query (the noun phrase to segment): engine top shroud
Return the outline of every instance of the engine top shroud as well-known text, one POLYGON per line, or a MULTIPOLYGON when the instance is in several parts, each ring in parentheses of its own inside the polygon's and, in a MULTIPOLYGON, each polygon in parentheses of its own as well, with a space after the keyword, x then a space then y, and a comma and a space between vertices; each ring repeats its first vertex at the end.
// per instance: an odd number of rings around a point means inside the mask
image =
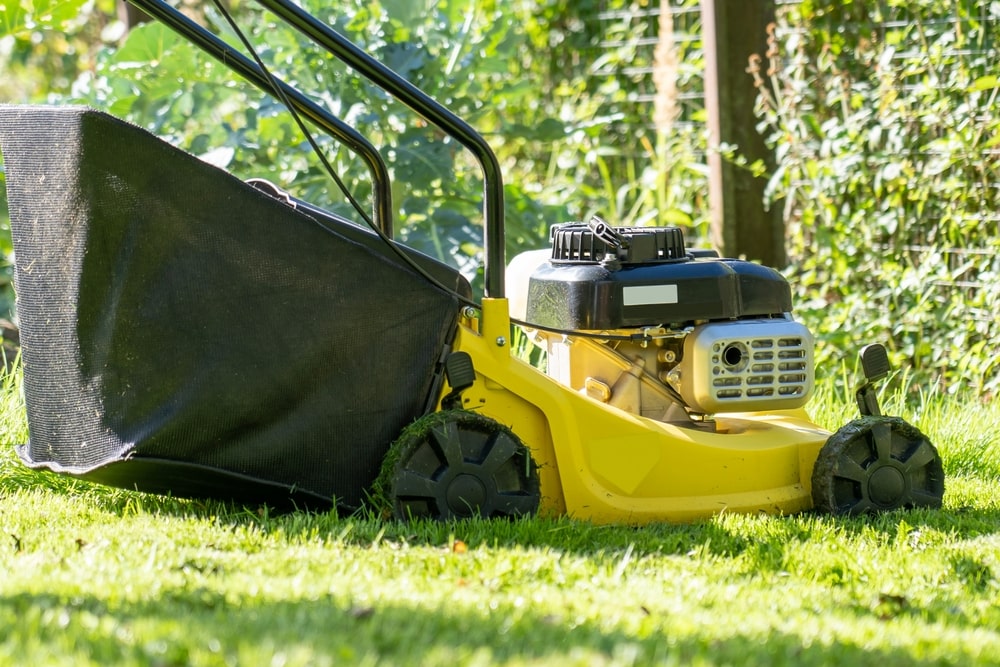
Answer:
POLYGON ((721 258, 683 250, 683 233, 676 227, 644 228, 618 227, 599 234, 585 223, 567 223, 552 227, 552 259, 536 268, 529 279, 526 320, 539 326, 575 330, 606 330, 650 326, 672 325, 679 326, 695 322, 783 316, 792 310, 791 290, 785 278, 776 270, 747 261, 721 258))

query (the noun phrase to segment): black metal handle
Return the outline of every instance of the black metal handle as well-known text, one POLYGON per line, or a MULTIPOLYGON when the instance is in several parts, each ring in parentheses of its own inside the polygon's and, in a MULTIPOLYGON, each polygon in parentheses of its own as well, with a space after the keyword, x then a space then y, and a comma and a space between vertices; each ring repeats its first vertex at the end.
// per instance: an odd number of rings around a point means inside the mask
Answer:
POLYGON ((486 297, 504 297, 504 274, 505 266, 503 181, 498 161, 494 153, 483 137, 464 121, 414 85, 393 71, 325 23, 287 0, 257 0, 260 4, 280 17, 360 74, 394 96, 412 110, 458 141, 472 153, 480 164, 484 178, 484 247, 485 261, 484 272, 486 297))
POLYGON ((293 87, 275 77, 270 77, 254 62, 209 31, 162 0, 128 0, 144 12, 157 19, 257 87, 270 94, 274 94, 272 80, 298 112, 360 156, 370 170, 373 186, 373 215, 375 223, 383 233, 392 239, 393 231, 393 209, 389 171, 377 148, 355 129, 327 111, 293 87))

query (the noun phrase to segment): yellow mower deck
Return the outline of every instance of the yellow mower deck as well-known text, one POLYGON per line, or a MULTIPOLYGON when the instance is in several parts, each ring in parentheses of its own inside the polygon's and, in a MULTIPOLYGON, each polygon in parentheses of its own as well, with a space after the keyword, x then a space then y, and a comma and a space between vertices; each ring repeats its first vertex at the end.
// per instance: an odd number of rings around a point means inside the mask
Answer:
POLYGON ((472 355, 478 381, 462 394, 464 408, 490 417, 509 427, 526 444, 539 468, 542 498, 540 512, 547 515, 567 514, 573 517, 603 523, 617 522, 688 521, 724 511, 790 513, 810 509, 812 466, 830 433, 813 425, 802 410, 718 416, 713 431, 687 428, 629 414, 583 395, 555 381, 513 356, 509 344, 510 323, 506 299, 485 299, 482 320, 462 319, 454 348, 472 355))

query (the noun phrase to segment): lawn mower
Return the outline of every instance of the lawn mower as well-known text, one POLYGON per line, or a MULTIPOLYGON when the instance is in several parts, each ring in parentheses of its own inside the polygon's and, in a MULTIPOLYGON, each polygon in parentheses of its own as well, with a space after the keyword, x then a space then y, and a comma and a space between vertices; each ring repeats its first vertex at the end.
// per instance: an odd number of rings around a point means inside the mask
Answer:
POLYGON ((133 2, 361 156, 373 179, 372 225, 329 213, 263 181, 243 181, 125 122, 93 109, 11 106, 0 108, 0 146, 4 158, 13 238, 29 441, 16 449, 25 464, 116 486, 187 497, 209 497, 288 508, 331 508, 347 513, 367 506, 402 519, 561 515, 601 523, 684 522, 726 512, 794 513, 811 509, 840 514, 940 505, 945 487, 941 460, 931 441, 903 419, 881 415, 874 384, 890 372, 886 350, 876 342, 860 351, 865 380, 856 393, 861 416, 833 433, 816 426, 803 410, 814 388, 813 337, 793 316, 790 286, 777 270, 687 247, 681 228, 618 226, 601 218, 552 224, 549 247, 505 260, 503 183, 495 153, 471 126, 290 0, 257 0, 267 9, 472 151, 484 173, 484 296, 479 303, 460 272, 393 240, 389 173, 377 149, 364 137, 253 59, 161 0, 133 2), (528 364, 511 351, 516 330, 546 350, 546 371, 528 364))

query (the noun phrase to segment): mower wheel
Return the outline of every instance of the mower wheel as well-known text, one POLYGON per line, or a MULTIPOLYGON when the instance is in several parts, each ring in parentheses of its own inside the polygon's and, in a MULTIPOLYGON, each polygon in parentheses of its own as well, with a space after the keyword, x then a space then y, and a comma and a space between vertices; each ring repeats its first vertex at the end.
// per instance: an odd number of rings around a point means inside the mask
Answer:
POLYGON ((833 434, 824 445, 815 464, 812 477, 812 495, 816 509, 836 515, 856 515, 903 508, 924 507, 937 508, 941 506, 944 489, 944 473, 941 459, 935 447, 917 428, 897 417, 868 416, 850 422, 833 434))
POLYGON ((434 413, 419 420, 409 427, 391 448, 380 476, 382 490, 387 488, 393 515, 400 519, 429 518, 440 520, 471 517, 510 517, 536 514, 540 500, 539 480, 535 464, 527 448, 512 431, 494 420, 471 412, 456 410, 434 413))

